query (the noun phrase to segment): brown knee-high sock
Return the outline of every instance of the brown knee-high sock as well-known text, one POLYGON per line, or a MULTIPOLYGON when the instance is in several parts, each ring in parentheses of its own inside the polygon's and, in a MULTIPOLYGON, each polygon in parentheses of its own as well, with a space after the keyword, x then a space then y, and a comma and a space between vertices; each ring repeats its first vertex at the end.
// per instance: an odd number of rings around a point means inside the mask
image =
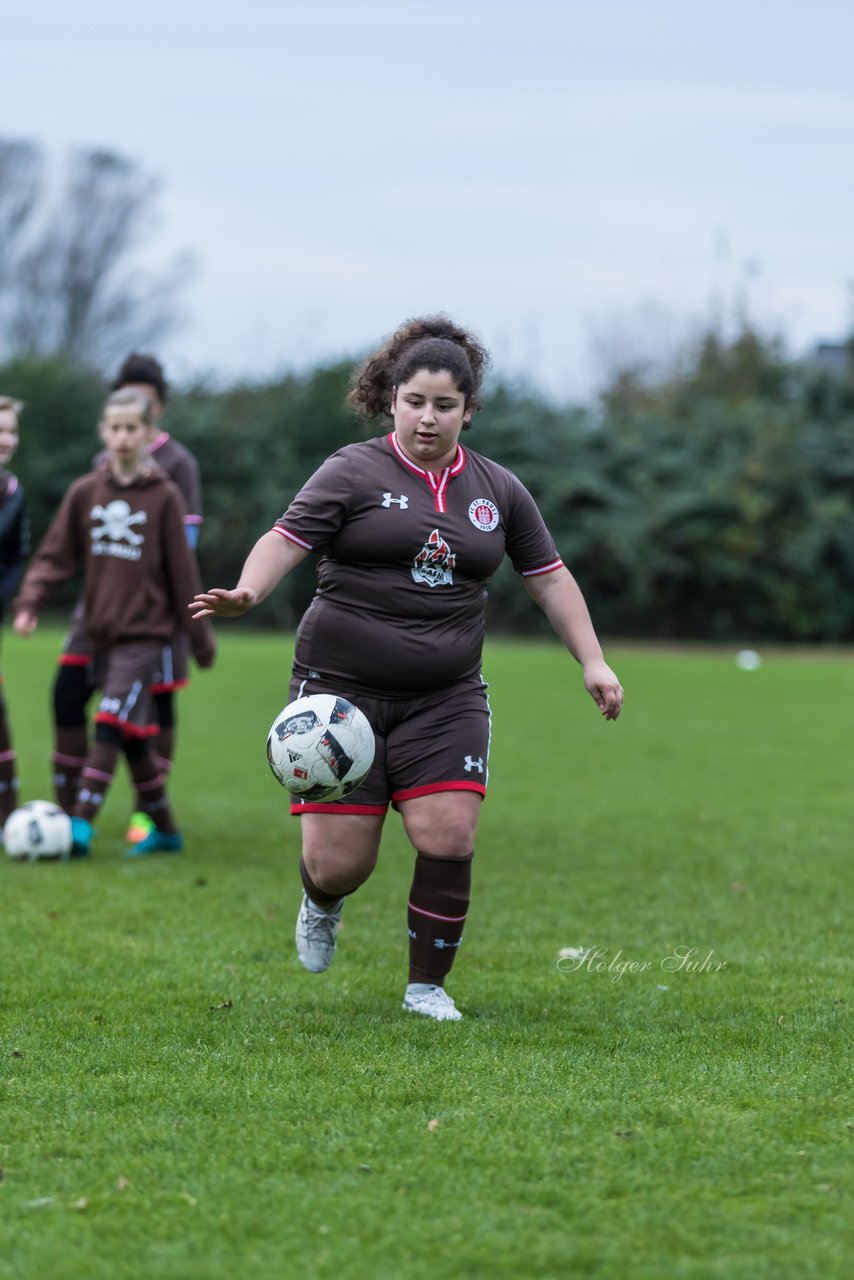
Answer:
POLYGON ((5 714, 5 706, 0 699, 0 824, 4 823, 6 819, 17 806, 18 800, 18 780, 16 766, 16 753, 13 748, 5 714))
MULTIPOLYGON (((158 727, 157 732, 150 741, 157 770, 163 775, 165 786, 172 766, 175 747, 175 728, 174 691, 166 690, 155 694, 153 700, 158 727)), ((148 814, 160 829, 166 831, 168 827, 160 826, 154 811, 148 807, 153 803, 158 803, 149 791, 137 789, 136 808, 148 814)), ((128 763, 131 764, 131 757, 128 753, 128 763)), ((173 824, 170 830, 176 830, 173 824)))
MULTIPOLYGON (((159 777, 163 794, 157 794, 152 779, 145 775, 141 775, 141 781, 138 785, 134 769, 134 764, 130 755, 127 756, 131 777, 135 790, 135 809, 149 815, 160 830, 168 830, 159 824, 155 811, 165 797, 165 793, 172 765, 171 760, 160 756, 157 745, 159 737, 153 740, 154 745, 151 749, 155 772, 159 777)), ((167 829, 175 829, 174 826, 167 829)))
POLYGON ((85 724, 80 726, 68 727, 57 726, 55 736, 56 748, 52 755, 54 792, 56 803, 69 814, 77 795, 81 770, 86 762, 88 751, 88 731, 85 724))
MULTIPOLYGON (((89 755, 90 741, 86 715, 87 706, 93 691, 89 666, 85 657, 80 661, 70 656, 67 664, 61 660, 57 671, 52 693, 54 732, 54 751, 52 757, 54 777, 54 792, 57 803, 70 815, 77 796, 81 771, 89 755)), ((100 731, 101 740, 120 740, 118 729, 111 738, 104 738, 103 727, 100 731)))
POLYGON ((472 852, 463 858, 436 858, 418 851, 408 907, 409 949, 410 962, 409 983, 427 983, 443 986, 445 977, 450 970, 461 941, 470 898, 472 852))
POLYGON ((91 823, 96 819, 113 779, 120 747, 117 743, 96 740, 80 774, 80 782, 77 796, 72 808, 73 816, 82 818, 91 823))
POLYGON ((177 829, 166 790, 166 773, 160 768, 153 749, 147 740, 125 740, 124 748, 140 808, 152 819, 157 830, 165 833, 174 834, 177 829))

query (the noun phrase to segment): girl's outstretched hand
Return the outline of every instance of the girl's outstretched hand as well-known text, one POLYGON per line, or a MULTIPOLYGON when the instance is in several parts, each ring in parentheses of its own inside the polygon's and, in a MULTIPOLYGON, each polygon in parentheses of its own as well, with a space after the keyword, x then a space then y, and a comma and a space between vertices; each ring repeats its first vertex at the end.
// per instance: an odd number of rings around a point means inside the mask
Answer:
POLYGON ((241 616, 254 606, 257 600, 256 592, 248 588, 236 588, 231 590, 214 588, 207 592, 196 595, 188 606, 193 620, 214 617, 228 618, 241 616))

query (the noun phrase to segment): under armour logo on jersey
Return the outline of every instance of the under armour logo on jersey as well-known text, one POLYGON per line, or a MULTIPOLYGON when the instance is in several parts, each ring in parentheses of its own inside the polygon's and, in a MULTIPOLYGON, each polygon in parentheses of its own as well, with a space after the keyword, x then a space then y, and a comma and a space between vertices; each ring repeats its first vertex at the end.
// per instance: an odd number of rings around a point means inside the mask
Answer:
POLYGON ((390 492, 383 493, 383 500, 382 504, 384 508, 390 508, 392 504, 398 505, 401 510, 407 510, 409 501, 408 496, 402 495, 398 498, 394 498, 390 492))
POLYGON ((465 770, 469 772, 476 770, 480 773, 484 772, 483 758, 479 757, 476 761, 471 755, 466 755, 465 760, 465 770))

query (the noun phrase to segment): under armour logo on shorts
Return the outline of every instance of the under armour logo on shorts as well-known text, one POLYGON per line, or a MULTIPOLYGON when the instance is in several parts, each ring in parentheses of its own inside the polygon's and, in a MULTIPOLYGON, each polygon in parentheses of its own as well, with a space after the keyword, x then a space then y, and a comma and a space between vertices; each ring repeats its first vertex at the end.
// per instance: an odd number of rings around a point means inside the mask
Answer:
POLYGON ((470 754, 465 756, 465 769, 468 773, 476 769, 479 773, 483 773, 484 769, 482 756, 475 761, 470 754))

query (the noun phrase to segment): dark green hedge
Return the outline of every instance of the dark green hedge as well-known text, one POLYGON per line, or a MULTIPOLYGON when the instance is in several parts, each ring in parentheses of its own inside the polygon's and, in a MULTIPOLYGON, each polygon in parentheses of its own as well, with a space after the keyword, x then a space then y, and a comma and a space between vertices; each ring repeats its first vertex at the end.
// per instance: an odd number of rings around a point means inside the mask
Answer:
MULTIPOLYGON (((846 378, 787 360, 780 346, 747 331, 728 345, 711 336, 683 358, 678 372, 654 382, 626 372, 593 405, 560 409, 530 389, 493 385, 465 441, 515 471, 535 494, 564 557, 582 584, 601 633, 662 638, 839 641, 854 637, 854 363, 846 378)), ((334 449, 366 432, 343 404, 351 365, 342 363, 265 384, 186 388, 170 402, 167 427, 200 458, 206 517, 199 552, 207 585, 232 585, 250 546, 283 510, 304 479, 334 449)), ((27 401, 16 470, 28 490, 35 535, 41 535, 68 482, 90 465, 104 384, 95 373, 55 360, 23 360, 0 367, 0 391, 27 401)), ((537 630, 543 621, 506 565, 492 583, 492 623, 510 630, 537 630)), ((257 621, 292 625, 311 594, 313 574, 307 564, 257 614, 257 621)))

